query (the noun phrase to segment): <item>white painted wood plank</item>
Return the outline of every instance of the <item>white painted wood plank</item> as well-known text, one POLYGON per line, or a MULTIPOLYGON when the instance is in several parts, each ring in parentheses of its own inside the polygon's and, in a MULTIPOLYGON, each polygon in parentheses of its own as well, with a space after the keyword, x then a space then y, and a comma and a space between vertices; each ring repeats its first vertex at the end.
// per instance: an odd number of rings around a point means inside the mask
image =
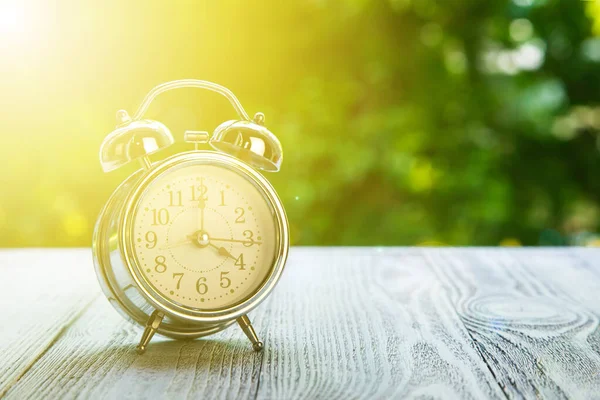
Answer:
POLYGON ((249 344, 239 329, 233 328, 207 339, 188 342, 154 341, 145 355, 139 356, 133 351, 140 332, 121 319, 103 299, 98 299, 7 394, 8 399, 39 398, 184 398, 368 398, 436 396, 451 398, 500 398, 502 394, 471 342, 467 332, 444 296, 441 286, 420 254, 415 251, 352 249, 304 249, 293 249, 288 267, 274 294, 251 317, 267 348, 261 355, 252 352, 249 344))
POLYGON ((304 248, 293 250, 286 276, 256 322, 260 333, 266 340, 265 356, 258 393, 258 399, 416 398, 425 397, 472 399, 502 398, 503 394, 477 352, 442 287, 419 250, 349 248, 304 248))
MULTIPOLYGON (((7 297, 1 297, 3 310, 20 319, 17 331, 34 336, 26 341, 44 343, 40 351, 19 350, 26 361, 0 362, 1 374, 12 378, 6 398, 261 398, 458 398, 549 397, 593 398, 598 392, 599 339, 597 291, 599 254, 576 250, 443 250, 344 248, 293 248, 287 268, 274 294, 250 316, 266 347, 262 354, 255 354, 239 329, 233 328, 207 339, 188 342, 154 339, 146 355, 138 356, 133 349, 141 332, 122 319, 101 296, 77 319, 46 318, 59 327, 50 342, 25 310, 7 306, 7 297)), ((53 285, 37 286, 47 309, 81 310, 82 298, 93 298, 99 291, 95 281, 89 252, 67 250, 53 258, 50 252, 0 254, 0 277, 20 281, 34 276, 53 285), (27 272, 7 272, 6 262, 17 265, 35 264, 41 267, 27 272), (37 273, 42 266, 63 263, 65 267, 37 273), (62 301, 50 300, 63 293, 62 301)), ((12 347, 3 330, 0 334, 0 350, 12 347)), ((0 280, 4 293, 20 291, 0 280)), ((18 300, 25 305, 26 295, 18 300)))
POLYGON ((45 354, 7 394, 6 399, 75 398, 116 399, 154 398, 159 399, 201 398, 219 399, 252 398, 255 394, 262 354, 255 353, 241 332, 236 329, 232 329, 203 340, 179 341, 155 337, 145 354, 141 356, 134 351, 142 331, 127 322, 103 298, 97 300, 45 354))
POLYGON ((446 287, 454 305, 489 366, 508 397, 543 398, 600 398, 600 343, 598 291, 600 283, 594 268, 586 267, 582 260, 598 260, 600 252, 546 249, 542 250, 525 250, 447 250, 428 253, 432 266, 446 287))
POLYGON ((3 322, 0 331, 0 398, 20 378, 53 343, 100 292, 93 273, 90 249, 69 249, 45 250, 29 249, 27 250, 0 250, 0 314, 3 322))

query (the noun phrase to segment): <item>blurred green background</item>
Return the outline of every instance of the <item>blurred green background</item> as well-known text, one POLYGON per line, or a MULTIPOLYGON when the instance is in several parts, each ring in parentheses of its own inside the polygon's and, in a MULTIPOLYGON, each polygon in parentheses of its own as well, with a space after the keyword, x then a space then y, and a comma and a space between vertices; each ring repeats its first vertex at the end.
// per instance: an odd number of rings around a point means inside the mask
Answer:
MULTIPOLYGON (((161 2, 59 2, 2 0, 0 8, 0 246, 89 246, 96 216, 115 187, 139 166, 133 164, 106 175, 101 171, 97 154, 102 138, 114 128, 116 109, 125 108, 132 114, 150 88, 165 81, 183 78, 207 79, 230 87, 250 113, 264 111, 268 127, 280 137, 285 156, 281 173, 267 175, 280 194, 288 212, 295 245, 596 245, 600 210, 600 159, 597 146, 600 116, 600 2, 573 0, 330 0, 161 2)), ((191 89, 172 92, 159 97, 146 115, 167 124, 180 143, 154 159, 189 148, 182 140, 185 129, 210 130, 235 115, 227 101, 215 94, 191 89)))

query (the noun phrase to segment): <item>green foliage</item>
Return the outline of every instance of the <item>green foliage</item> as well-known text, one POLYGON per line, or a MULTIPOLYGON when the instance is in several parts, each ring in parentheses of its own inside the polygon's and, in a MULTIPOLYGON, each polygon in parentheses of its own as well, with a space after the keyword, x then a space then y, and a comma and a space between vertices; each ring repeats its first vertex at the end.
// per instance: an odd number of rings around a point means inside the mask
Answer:
POLYGON ((569 243, 582 244, 571 236, 580 231, 596 231, 598 184, 591 179, 598 167, 595 130, 573 132, 569 141, 554 132, 555 119, 577 104, 591 103, 597 98, 598 66, 582 53, 582 45, 591 35, 591 21, 585 16, 585 3, 574 1, 538 1, 492 2, 470 1, 437 2, 422 0, 390 3, 357 1, 348 6, 335 2, 307 22, 317 34, 306 49, 309 60, 321 60, 317 65, 307 65, 307 75, 316 76, 297 88, 282 139, 288 150, 287 169, 277 180, 286 199, 300 199, 287 205, 302 244, 388 245, 440 242, 455 245, 496 245, 506 238, 515 238, 523 244, 559 245, 569 243), (573 203, 586 203, 576 211, 573 203))
MULTIPOLYGON (((595 177, 600 168, 596 142, 600 121, 600 109, 594 108, 600 94, 600 39, 593 36, 600 13, 594 5, 576 0, 456 0, 443 2, 432 0, 335 0, 326 1, 268 1, 261 7, 244 2, 201 7, 188 4, 176 13, 148 5, 137 22, 126 17, 132 9, 111 17, 116 32, 91 53, 86 44, 80 65, 65 65, 66 72, 33 71, 49 98, 32 105, 23 97, 13 107, 24 116, 32 106, 40 121, 8 117, 10 131, 50 133, 70 144, 52 151, 24 153, 25 139, 14 139, 0 154, 4 158, 5 191, 0 198, 0 243, 7 246, 36 245, 89 245, 94 219, 111 192, 134 168, 103 176, 95 154, 104 134, 111 130, 110 111, 127 106, 131 112, 149 88, 163 81, 185 77, 213 80, 231 88, 250 112, 265 111, 268 127, 280 137, 285 155, 282 172, 268 175, 282 197, 290 219, 294 245, 414 245, 419 244, 496 245, 502 242, 535 245, 585 244, 593 242, 598 227, 600 183, 595 177), (87 90, 59 90, 51 83, 61 78, 87 90), (55 105, 64 111, 54 121, 45 110, 55 105)), ((149 115, 168 124, 179 140, 184 129, 209 129, 232 115, 226 103, 204 94, 167 94, 149 115)), ((88 23, 92 43, 104 34, 100 24, 88 23)), ((82 10, 63 10, 66 20, 69 13, 93 13, 82 10)), ((40 148, 54 146, 42 138, 40 148)), ((171 152, 186 148, 180 143, 171 152)), ((77 57, 72 48, 64 53, 77 57)))

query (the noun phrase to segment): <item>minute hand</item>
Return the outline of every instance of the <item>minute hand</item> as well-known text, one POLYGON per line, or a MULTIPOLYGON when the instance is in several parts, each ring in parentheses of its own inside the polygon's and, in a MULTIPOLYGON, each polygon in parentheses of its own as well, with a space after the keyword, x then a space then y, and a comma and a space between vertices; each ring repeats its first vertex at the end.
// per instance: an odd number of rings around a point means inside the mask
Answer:
POLYGON ((259 245, 263 243, 261 242, 255 241, 250 239, 246 240, 227 239, 225 238, 215 238, 211 237, 210 240, 213 241, 233 242, 240 243, 246 243, 257 244, 259 245))
POLYGON ((206 200, 201 196, 198 201, 198 207, 199 211, 198 216, 198 228, 200 231, 204 231, 204 213, 206 205, 206 200))

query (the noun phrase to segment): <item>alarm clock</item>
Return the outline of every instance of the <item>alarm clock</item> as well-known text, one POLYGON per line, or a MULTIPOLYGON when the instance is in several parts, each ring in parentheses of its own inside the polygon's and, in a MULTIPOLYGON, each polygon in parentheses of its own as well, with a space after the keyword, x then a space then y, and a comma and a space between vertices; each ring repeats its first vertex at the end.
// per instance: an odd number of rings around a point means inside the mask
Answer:
POLYGON ((93 236, 93 258, 98 279, 104 293, 112 305, 128 320, 145 328, 136 351, 143 353, 155 333, 177 339, 192 339, 216 333, 237 322, 258 352, 263 347, 247 315, 273 291, 283 271, 289 250, 289 229, 284 207, 276 192, 260 171, 277 172, 282 164, 282 147, 277 137, 266 128, 264 114, 258 113, 251 119, 231 91, 220 85, 200 80, 178 80, 159 85, 150 91, 135 114, 131 118, 124 109, 117 112, 117 128, 103 140, 99 155, 103 171, 109 172, 137 159, 141 166, 114 191, 98 217, 93 236), (183 137, 194 149, 154 162, 149 157, 174 143, 174 138, 164 123, 142 118, 158 94, 178 88, 202 88, 218 93, 229 99, 240 119, 223 122, 211 135, 203 131, 186 131, 183 137))

